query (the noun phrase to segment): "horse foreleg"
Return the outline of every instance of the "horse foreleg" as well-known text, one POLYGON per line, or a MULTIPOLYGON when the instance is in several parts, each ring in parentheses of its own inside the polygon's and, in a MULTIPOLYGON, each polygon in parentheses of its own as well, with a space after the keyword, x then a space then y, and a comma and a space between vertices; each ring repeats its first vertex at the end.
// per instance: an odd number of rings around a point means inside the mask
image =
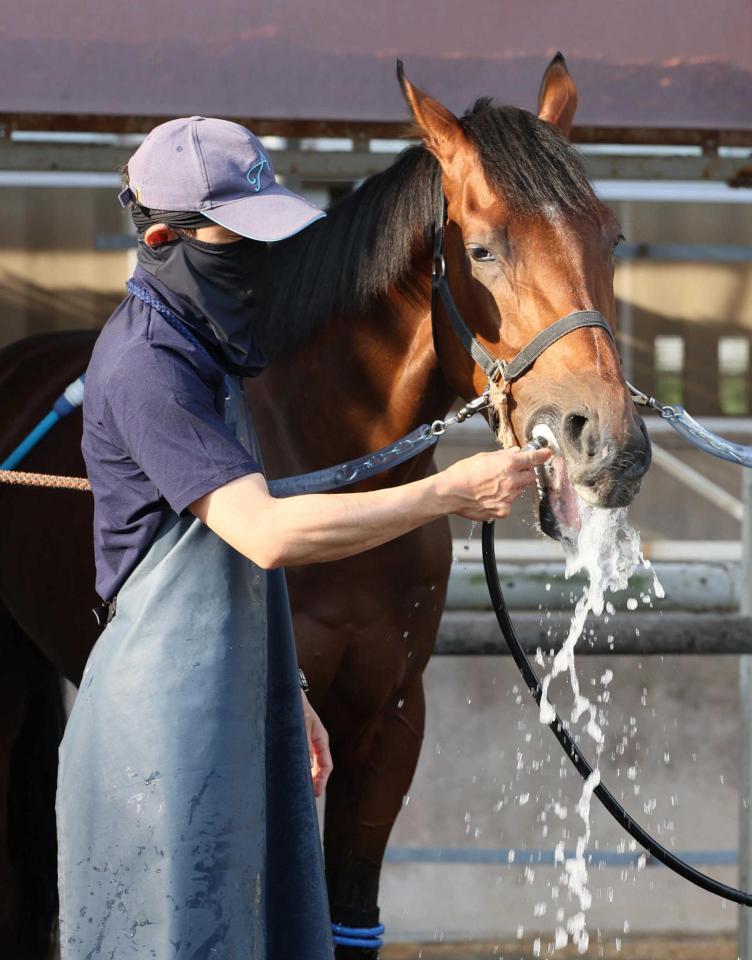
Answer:
POLYGON ((0 646, 3 656, 0 666, 0 956, 5 960, 42 960, 50 955, 52 944, 52 930, 56 917, 56 853, 54 823, 54 800, 58 745, 62 728, 62 703, 57 673, 8 617, 0 616, 0 646))
POLYGON ((4 670, 0 676, 0 956, 12 958, 18 956, 19 940, 19 883, 11 861, 9 846, 9 802, 11 763, 14 745, 22 724, 25 710, 27 694, 23 676, 19 670, 4 670))
MULTIPOLYGON (((423 739, 425 707, 422 679, 419 675, 408 687, 393 696, 379 718, 353 742, 339 744, 335 754, 335 770, 328 786, 325 820, 325 846, 328 888, 333 923, 353 928, 373 928, 379 924, 378 893, 381 865, 389 836, 413 777, 423 739)), ((336 952, 337 960, 376 960, 378 950, 338 945, 336 952)))

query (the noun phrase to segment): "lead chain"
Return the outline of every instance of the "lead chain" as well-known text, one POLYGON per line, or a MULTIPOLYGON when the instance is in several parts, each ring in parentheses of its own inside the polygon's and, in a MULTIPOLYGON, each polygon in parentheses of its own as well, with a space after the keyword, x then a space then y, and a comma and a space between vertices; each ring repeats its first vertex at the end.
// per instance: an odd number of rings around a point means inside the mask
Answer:
POLYGON ((669 405, 663 404, 655 398, 639 390, 627 381, 627 386, 630 391, 633 401, 636 405, 641 406, 657 411, 662 418, 667 419, 676 419, 680 412, 674 407, 669 405))
POLYGON ((443 435, 448 427, 456 423, 461 423, 473 416, 477 413, 489 407, 491 403, 488 387, 487 389, 478 397, 464 405, 454 416, 443 420, 437 420, 432 423, 430 429, 430 435, 439 437, 443 435))

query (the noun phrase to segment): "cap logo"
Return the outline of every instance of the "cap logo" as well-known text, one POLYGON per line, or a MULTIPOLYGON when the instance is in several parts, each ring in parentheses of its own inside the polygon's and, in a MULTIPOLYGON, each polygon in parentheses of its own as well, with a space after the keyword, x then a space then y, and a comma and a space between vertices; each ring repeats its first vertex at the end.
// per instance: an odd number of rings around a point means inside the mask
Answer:
POLYGON ((270 168, 268 159, 262 154, 260 159, 252 165, 246 175, 246 179, 256 192, 259 192, 261 188, 261 178, 264 168, 270 168))

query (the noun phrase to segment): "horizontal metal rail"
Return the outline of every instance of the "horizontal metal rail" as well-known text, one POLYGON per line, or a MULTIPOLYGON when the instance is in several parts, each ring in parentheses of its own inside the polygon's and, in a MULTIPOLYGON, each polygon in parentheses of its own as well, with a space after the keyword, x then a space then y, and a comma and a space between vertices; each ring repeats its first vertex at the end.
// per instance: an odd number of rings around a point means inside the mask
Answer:
MULTIPOLYGON (((612 154, 582 150, 588 174, 593 180, 674 181, 709 183, 748 183, 749 157, 686 155, 678 152, 663 156, 628 152, 619 153, 618 148, 612 154)), ((74 172, 79 171, 110 173, 118 169, 134 151, 135 145, 130 139, 122 144, 111 143, 69 142, 13 139, 0 142, 0 171, 74 172)), ((284 176, 292 176, 309 182, 356 181, 382 171, 393 163, 398 153, 396 149, 335 149, 324 141, 314 149, 286 148, 269 150, 276 172, 284 176)), ((364 140, 361 144, 368 146, 370 141, 364 140)))
MULTIPOLYGON (((516 867, 533 865, 538 866, 554 866, 561 862, 553 849, 539 848, 474 848, 439 847, 396 847, 386 847, 385 862, 393 864, 502 864, 516 867)), ((661 862, 641 852, 596 850, 587 851, 586 860, 589 867, 664 867, 661 862)), ((727 849, 691 850, 676 853, 686 862, 697 867, 737 866, 739 860, 738 851, 727 849)), ((564 858, 575 857, 575 850, 564 850, 564 858)))
MULTIPOLYGON (((648 614, 636 612, 611 616, 608 623, 590 619, 576 649, 577 655, 671 656, 676 655, 731 655, 752 654, 752 617, 729 613, 682 613, 648 614)), ((449 656, 487 656, 508 655, 508 649, 501 635, 494 615, 490 612, 446 611, 440 624, 435 654, 449 656)), ((567 613, 547 614, 537 612, 513 612, 514 625, 527 653, 534 654, 539 648, 546 654, 559 649, 567 635, 572 617, 567 613)))
MULTIPOLYGON (((722 562, 698 562, 694 563, 657 563, 650 568, 640 567, 635 571, 626 590, 611 594, 607 597, 617 610, 638 609, 643 612, 685 611, 690 612, 739 612, 741 600, 742 576, 740 563, 722 562), (656 599, 652 592, 656 575, 665 593, 664 599, 656 599)), ((499 565, 499 575, 509 610, 539 610, 571 612, 588 582, 584 572, 566 580, 561 562, 519 564, 506 562, 499 565)), ((464 562, 460 560, 451 569, 446 609, 453 610, 479 611, 491 609, 483 566, 478 561, 464 562)))
MULTIPOLYGON (((654 562, 661 561, 682 563, 705 562, 740 562, 742 557, 742 546, 739 540, 643 540, 642 551, 644 556, 654 562)), ((560 543, 546 537, 537 536, 524 539, 498 538, 496 545, 497 558, 506 566, 507 562, 519 563, 552 561, 558 564, 558 568, 563 574, 563 552, 560 543)), ((453 555, 458 565, 475 562, 481 563, 481 548, 479 539, 458 537, 453 540, 453 555)))
POLYGON ((752 261, 752 246, 743 244, 718 244, 646 243, 622 243, 615 252, 616 261, 647 260, 680 263, 747 263, 752 261))

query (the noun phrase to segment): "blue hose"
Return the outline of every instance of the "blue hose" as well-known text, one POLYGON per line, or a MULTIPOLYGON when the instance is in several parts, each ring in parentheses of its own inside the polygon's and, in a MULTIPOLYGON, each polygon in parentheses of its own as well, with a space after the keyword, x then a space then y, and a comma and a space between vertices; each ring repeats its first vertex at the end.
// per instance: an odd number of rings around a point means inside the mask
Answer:
POLYGON ((15 468, 48 432, 55 424, 78 408, 83 403, 85 373, 73 381, 56 400, 51 411, 42 419, 26 437, 0 465, 1 470, 11 470, 15 468))

